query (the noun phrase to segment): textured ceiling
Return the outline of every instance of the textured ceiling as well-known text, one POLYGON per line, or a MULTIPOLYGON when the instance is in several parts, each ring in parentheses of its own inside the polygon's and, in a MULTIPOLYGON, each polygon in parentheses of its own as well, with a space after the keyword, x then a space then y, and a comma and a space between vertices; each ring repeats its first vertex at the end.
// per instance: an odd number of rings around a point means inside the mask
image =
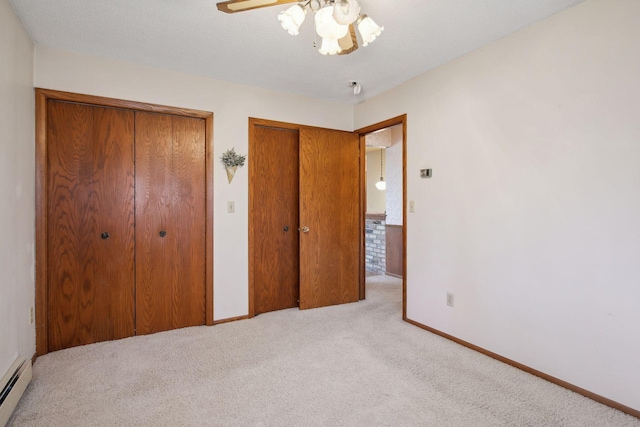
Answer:
POLYGON ((36 44, 89 54, 131 61, 174 70, 345 103, 356 103, 400 84, 415 76, 581 2, 576 0, 360 0, 362 11, 386 28, 381 36, 370 45, 345 56, 322 56, 314 48, 313 16, 308 15, 298 36, 290 36, 279 25, 276 14, 290 6, 277 6, 232 14, 219 13, 213 0, 9 0, 36 44), (351 79, 362 84, 362 93, 355 97, 347 84, 351 79))

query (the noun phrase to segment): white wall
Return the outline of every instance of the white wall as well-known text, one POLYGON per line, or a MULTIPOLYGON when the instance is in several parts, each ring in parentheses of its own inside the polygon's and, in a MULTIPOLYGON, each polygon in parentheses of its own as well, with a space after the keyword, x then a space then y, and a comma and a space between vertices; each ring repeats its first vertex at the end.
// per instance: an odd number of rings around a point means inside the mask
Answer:
MULTIPOLYGON (((380 180, 381 166, 381 148, 376 148, 367 150, 367 191, 366 195, 367 207, 367 213, 385 213, 386 209, 386 190, 378 190, 375 185, 380 180)), ((382 171, 386 181, 386 166, 383 157, 382 166, 382 171)))
POLYGON ((636 409, 640 409, 640 145, 640 4, 638 0, 590 0, 472 53, 355 107, 355 128, 360 128, 407 112, 408 116, 408 199, 415 201, 416 214, 408 213, 408 318, 442 331, 636 409), (419 179, 419 168, 433 167, 433 179, 419 179), (445 306, 446 291, 455 293, 455 308, 445 306))
POLYGON ((389 129, 391 145, 385 150, 385 167, 386 171, 385 180, 387 181, 386 198, 386 208, 387 216, 386 223, 390 225, 402 225, 402 198, 403 182, 402 157, 403 149, 402 132, 403 128, 402 125, 396 125, 389 129))
POLYGON ((29 310, 34 304, 34 183, 35 179, 34 160, 34 107, 33 78, 33 44, 8 2, 3 0, 0 4, 0 181, 0 198, 2 206, 0 216, 0 378, 19 355, 30 358, 35 354, 35 326, 29 324, 29 310))
POLYGON ((248 117, 254 117, 345 130, 353 130, 352 106, 319 101, 301 96, 287 94, 201 77, 114 60, 77 54, 37 45, 35 57, 35 83, 37 87, 209 111, 214 112, 214 316, 216 320, 245 315, 248 311, 248 173, 246 166, 239 169, 232 183, 228 183, 225 170, 219 159, 224 151, 233 147, 242 155, 248 152, 248 117), (236 214, 226 214, 226 201, 236 201, 236 214))

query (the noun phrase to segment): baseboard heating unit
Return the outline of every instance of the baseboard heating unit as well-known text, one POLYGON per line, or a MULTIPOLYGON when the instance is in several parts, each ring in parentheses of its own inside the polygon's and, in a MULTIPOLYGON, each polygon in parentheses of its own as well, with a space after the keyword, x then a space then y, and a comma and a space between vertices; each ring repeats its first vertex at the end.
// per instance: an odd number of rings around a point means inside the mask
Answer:
POLYGON ((0 383, 0 426, 4 427, 9 419, 19 401, 32 378, 32 370, 31 361, 21 357, 15 361, 0 383))

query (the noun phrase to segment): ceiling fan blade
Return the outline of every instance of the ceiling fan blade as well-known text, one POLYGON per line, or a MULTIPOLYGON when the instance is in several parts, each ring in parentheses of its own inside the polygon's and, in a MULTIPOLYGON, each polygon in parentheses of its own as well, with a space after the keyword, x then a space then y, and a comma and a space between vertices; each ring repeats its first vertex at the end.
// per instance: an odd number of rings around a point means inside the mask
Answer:
POLYGON ((353 24, 349 25, 349 30, 346 35, 342 38, 337 41, 342 49, 339 55, 345 55, 350 53, 358 49, 358 42, 356 36, 355 29, 353 24))
POLYGON ((245 11, 260 8, 290 3, 295 3, 300 0, 230 0, 218 3, 217 4, 217 8, 221 11, 227 13, 233 13, 245 11))

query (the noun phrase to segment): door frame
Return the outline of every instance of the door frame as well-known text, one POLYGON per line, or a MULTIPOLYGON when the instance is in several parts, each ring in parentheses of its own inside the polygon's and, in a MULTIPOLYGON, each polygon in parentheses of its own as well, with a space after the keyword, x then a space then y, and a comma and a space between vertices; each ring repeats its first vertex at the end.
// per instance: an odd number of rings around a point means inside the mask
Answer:
POLYGON ((36 228, 35 237, 36 250, 35 267, 36 355, 40 356, 48 353, 48 329, 47 246, 48 178, 47 155, 47 107, 49 99, 106 107, 167 114, 205 119, 205 194, 206 200, 205 237, 205 325, 213 325, 213 156, 213 112, 174 107, 53 90, 35 88, 35 144, 35 205, 36 213, 35 224, 36 228))
MULTIPOLYGON (((407 163, 407 113, 399 116, 355 130, 354 132, 358 134, 360 139, 361 153, 360 163, 361 173, 361 224, 365 224, 366 204, 366 182, 365 159, 365 136, 376 131, 398 125, 402 125, 403 144, 402 155, 402 174, 403 180, 402 199, 403 205, 402 216, 403 220, 402 231, 403 258, 402 263, 402 269, 403 273, 402 282, 402 316, 403 320, 408 320, 406 315, 407 309, 407 231, 407 173, 406 169, 407 163)), ((365 232, 363 225, 361 231, 360 282, 360 298, 365 300, 366 294, 366 268, 364 256, 365 232)))

